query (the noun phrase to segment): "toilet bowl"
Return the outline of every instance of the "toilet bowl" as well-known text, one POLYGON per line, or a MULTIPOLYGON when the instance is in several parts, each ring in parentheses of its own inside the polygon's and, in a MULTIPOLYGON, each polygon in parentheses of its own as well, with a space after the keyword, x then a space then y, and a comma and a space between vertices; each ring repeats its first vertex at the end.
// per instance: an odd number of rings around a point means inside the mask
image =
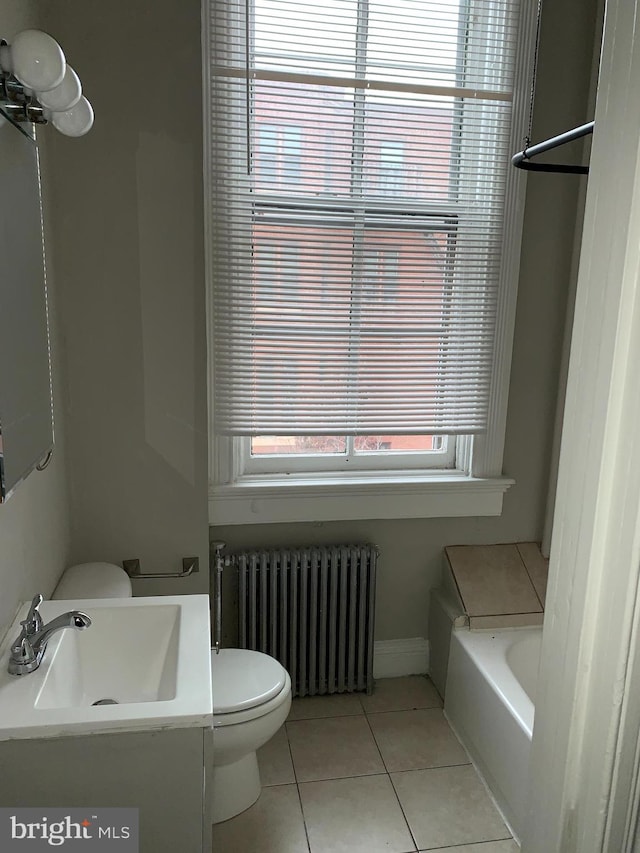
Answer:
MULTIPOLYGON (((240 649, 224 649, 211 652, 211 662, 213 693, 213 746, 212 811, 214 824, 226 820, 249 808, 258 798, 261 788, 256 751, 275 735, 288 715, 291 704, 291 681, 288 673, 277 660, 263 653, 240 649)), ((52 596, 56 599, 124 598, 132 596, 131 580, 120 567, 106 563, 86 563, 65 570, 52 596)))
POLYGON ((212 813, 214 824, 226 820, 249 808, 259 797, 261 788, 256 751, 274 736, 287 718, 291 704, 291 683, 289 675, 277 660, 263 653, 240 649, 222 649, 218 654, 212 650, 212 679, 214 700, 212 813))

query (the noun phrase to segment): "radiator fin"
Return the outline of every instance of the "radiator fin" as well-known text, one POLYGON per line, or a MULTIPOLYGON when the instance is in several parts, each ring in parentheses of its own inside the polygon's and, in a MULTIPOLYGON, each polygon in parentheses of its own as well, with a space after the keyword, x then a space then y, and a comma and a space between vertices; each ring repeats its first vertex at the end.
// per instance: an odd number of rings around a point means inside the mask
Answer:
POLYGON ((245 552, 235 555, 239 573, 239 619, 241 647, 262 651, 278 659, 291 675, 294 697, 360 691, 372 692, 373 687, 373 640, 377 549, 369 545, 345 546, 337 545, 245 552))

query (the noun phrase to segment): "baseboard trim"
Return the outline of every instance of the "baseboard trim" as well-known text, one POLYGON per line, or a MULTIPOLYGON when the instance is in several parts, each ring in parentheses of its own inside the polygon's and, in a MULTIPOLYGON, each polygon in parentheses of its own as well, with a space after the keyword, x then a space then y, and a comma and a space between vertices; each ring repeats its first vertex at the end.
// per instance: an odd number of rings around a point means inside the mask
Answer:
POLYGON ((374 646, 374 659, 373 666, 375 678, 394 677, 417 674, 427 674, 429 667, 429 644, 427 639, 420 637, 414 638, 385 641, 375 641, 374 646))

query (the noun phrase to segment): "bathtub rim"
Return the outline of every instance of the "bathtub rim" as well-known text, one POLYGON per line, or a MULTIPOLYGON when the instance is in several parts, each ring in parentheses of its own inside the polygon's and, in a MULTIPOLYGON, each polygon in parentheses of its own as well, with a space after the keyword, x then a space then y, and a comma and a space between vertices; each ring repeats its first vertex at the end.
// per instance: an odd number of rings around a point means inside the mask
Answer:
POLYGON ((531 742, 535 715, 535 706, 507 662, 507 650, 515 642, 527 636, 542 637, 542 626, 527 626, 508 628, 471 630, 465 627, 456 627, 452 632, 452 641, 457 640, 482 673, 485 679, 502 703, 507 706, 518 724, 531 742))

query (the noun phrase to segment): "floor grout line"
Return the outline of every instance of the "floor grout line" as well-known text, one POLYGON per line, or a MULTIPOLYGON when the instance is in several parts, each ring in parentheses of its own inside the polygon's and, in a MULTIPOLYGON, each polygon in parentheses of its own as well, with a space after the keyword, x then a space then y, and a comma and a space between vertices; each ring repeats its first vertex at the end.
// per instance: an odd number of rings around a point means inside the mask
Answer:
POLYGON ((294 783, 298 785, 297 773, 294 759, 289 738, 289 736, 286 723, 285 722, 284 728, 287 747, 294 777, 294 783))
POLYGON ((335 714, 289 719, 285 720, 285 725, 301 722, 307 722, 332 719, 342 719, 352 717, 354 718, 363 716, 367 717, 381 714, 396 713, 401 713, 415 711, 444 711, 442 703, 437 705, 423 706, 407 708, 384 709, 379 711, 372 711, 362 710, 361 712, 349 714, 335 714))
POLYGON ((310 717, 306 717, 294 719, 287 719, 284 725, 288 725, 292 723, 305 722, 328 719, 334 719, 366 716, 364 710, 360 712, 351 714, 337 714, 325 715, 310 717))
POLYGON ((389 780, 393 791, 399 806, 408 829, 414 844, 416 852, 419 850, 417 839, 412 829, 399 797, 398 793, 393 782, 393 780, 390 773, 388 773, 389 780))
POLYGON ((307 823, 304 811, 300 789, 300 785, 296 782, 296 788, 302 816, 303 820, 303 824, 307 846, 309 853, 312 853, 311 849, 311 845, 307 823))
POLYGON ((365 715, 368 717, 383 714, 398 713, 402 713, 416 711, 422 711, 443 710, 443 705, 436 705, 434 706, 426 706, 406 708, 388 709, 377 711, 365 711, 365 715))
POLYGON ((303 820, 303 825, 307 847, 307 853, 311 853, 311 847, 307 825, 301 796, 300 787, 298 782, 296 769, 288 733, 285 722, 284 728, 286 743, 294 777, 294 782, 299 803, 301 815, 303 820))
POLYGON ((461 762, 463 763, 446 764, 406 769, 395 769, 391 770, 383 769, 366 773, 357 773, 344 776, 337 776, 325 777, 317 779, 301 780, 297 780, 293 782, 285 782, 262 786, 266 788, 295 784, 307 784, 362 778, 385 775, 407 773, 421 773, 427 771, 443 770, 448 768, 473 766, 472 762, 461 762))
MULTIPOLYGON (((420 710, 444 712, 442 706, 433 706, 428 708, 409 708, 379 711, 366 711, 363 706, 362 713, 333 715, 305 718, 297 720, 287 720, 285 726, 285 738, 290 759, 302 818, 307 848, 307 853, 313 853, 303 803, 301 788, 302 784, 329 782, 341 780, 365 778, 375 776, 384 776, 388 779, 413 844, 413 853, 419 853, 420 849, 415 835, 409 822, 391 774, 421 773, 425 771, 457 767, 473 766, 465 750, 466 761, 449 764, 392 771, 388 768, 374 731, 370 717, 386 713, 395 713, 420 710), (350 718, 359 718, 364 717, 384 769, 371 773, 359 773, 346 776, 333 776, 324 779, 300 780, 297 772, 288 729, 288 723, 350 718)), ((462 847, 474 844, 489 844, 493 841, 507 841, 513 836, 509 835, 502 838, 465 843, 462 847)), ((459 845, 448 845, 433 850, 441 850, 445 853, 448 848, 461 846, 459 845)), ((449 728, 459 741, 449 724, 449 728)), ((292 783, 279 783, 283 785, 292 783)))
POLYGON ((386 772, 385 774, 388 779, 397 801, 408 831, 414 845, 414 853, 418 850, 417 842, 401 803, 392 780, 381 750, 367 715, 367 723, 386 772))
POLYGON ((389 770, 387 766, 383 755, 368 717, 369 716, 365 715, 366 722, 375 745, 381 760, 386 773, 388 774, 389 770))

